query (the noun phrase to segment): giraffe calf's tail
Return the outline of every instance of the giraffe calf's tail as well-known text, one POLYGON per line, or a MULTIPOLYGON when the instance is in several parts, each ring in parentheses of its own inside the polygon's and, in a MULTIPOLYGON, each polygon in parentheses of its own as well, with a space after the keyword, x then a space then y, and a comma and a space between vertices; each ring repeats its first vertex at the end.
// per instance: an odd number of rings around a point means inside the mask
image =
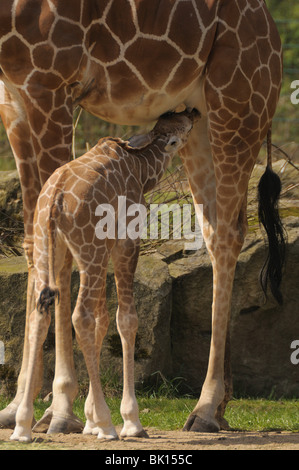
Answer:
POLYGON ((55 284, 55 259, 56 237, 56 222, 60 214, 59 208, 57 205, 56 196, 56 192, 55 192, 49 204, 49 215, 47 227, 48 245, 47 255, 48 269, 48 278, 46 282, 46 287, 41 291, 37 305, 37 310, 41 313, 48 313, 50 306, 54 304, 56 297, 59 302, 59 290, 55 284))
POLYGON ((284 302, 280 289, 280 285, 282 280, 282 274, 285 257, 285 250, 286 240, 285 231, 279 213, 278 205, 281 189, 281 182, 279 176, 272 170, 271 147, 271 130, 269 130, 267 137, 268 159, 266 169, 260 180, 258 187, 258 213, 260 222, 264 227, 266 231, 268 239, 268 255, 264 265, 261 271, 260 278, 261 286, 266 296, 268 284, 270 282, 270 289, 274 297, 280 305, 284 302))

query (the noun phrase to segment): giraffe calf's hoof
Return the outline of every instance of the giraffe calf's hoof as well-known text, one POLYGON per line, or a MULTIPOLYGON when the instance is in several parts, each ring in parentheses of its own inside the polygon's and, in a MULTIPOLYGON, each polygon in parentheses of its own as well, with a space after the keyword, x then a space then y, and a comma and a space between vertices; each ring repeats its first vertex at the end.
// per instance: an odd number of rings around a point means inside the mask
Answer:
POLYGON ((201 432, 210 433, 214 433, 219 432, 220 428, 220 427, 216 420, 207 421, 203 419, 196 415, 191 415, 188 419, 183 429, 183 431, 201 432))
POLYGON ((143 428, 140 432, 135 435, 135 437, 141 438, 145 438, 149 439, 149 435, 148 434, 143 428))
POLYGON ((13 433, 10 438, 10 440, 15 441, 26 443, 30 442, 32 441, 31 430, 23 427, 23 426, 16 425, 16 426, 13 433))
POLYGON ((147 432, 143 429, 142 430, 135 434, 134 437, 139 438, 144 438, 149 439, 149 436, 147 432))
POLYGON ((97 437, 98 439, 111 440, 118 440, 119 438, 117 433, 114 427, 106 428, 102 428, 98 427, 97 429, 99 430, 97 437))
POLYGON ((120 435, 121 438, 131 437, 140 438, 149 438, 149 436, 147 432, 142 428, 141 430, 134 432, 132 432, 122 431, 120 435))

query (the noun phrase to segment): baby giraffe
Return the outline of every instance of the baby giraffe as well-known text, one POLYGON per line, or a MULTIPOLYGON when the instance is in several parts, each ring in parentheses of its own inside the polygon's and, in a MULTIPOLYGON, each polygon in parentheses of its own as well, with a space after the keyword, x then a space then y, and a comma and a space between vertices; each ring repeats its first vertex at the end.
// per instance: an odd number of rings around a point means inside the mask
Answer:
POLYGON ((36 363, 50 324, 49 307, 57 296, 57 302, 62 301, 54 283, 63 267, 66 254, 69 249, 77 264, 80 275, 80 288, 72 318, 77 340, 83 353, 90 380, 90 389, 85 405, 86 424, 83 432, 97 434, 99 438, 114 439, 118 437, 103 395, 99 375, 99 359, 103 339, 107 331, 109 320, 106 304, 106 273, 109 257, 112 256, 118 296, 117 327, 121 338, 123 351, 123 395, 121 405, 121 412, 124 422, 121 436, 146 436, 139 419, 134 389, 134 347, 138 321, 133 298, 133 280, 138 259, 140 239, 118 233, 118 198, 123 195, 127 205, 145 203, 144 194, 156 185, 176 152, 185 144, 194 121, 200 115, 196 110, 186 111, 179 113, 170 113, 161 117, 152 131, 145 135, 133 137, 129 142, 112 138, 101 139, 95 147, 81 157, 57 169, 46 182, 40 194, 36 207, 34 223, 34 263, 36 272, 35 293, 35 310, 30 314, 29 329, 30 354, 25 392, 17 412, 15 428, 11 440, 31 441, 36 363), (113 207, 115 218, 115 236, 98 237, 96 231, 99 208, 113 207))

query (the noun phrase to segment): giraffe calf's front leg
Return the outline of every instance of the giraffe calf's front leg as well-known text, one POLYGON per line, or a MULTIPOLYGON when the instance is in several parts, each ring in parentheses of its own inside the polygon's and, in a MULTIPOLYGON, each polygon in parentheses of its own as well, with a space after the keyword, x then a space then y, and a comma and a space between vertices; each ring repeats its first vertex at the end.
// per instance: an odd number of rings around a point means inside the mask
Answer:
POLYGON ((117 313, 117 327, 121 338, 123 354, 123 394, 120 411, 124 422, 123 428, 119 437, 148 437, 139 419, 139 410, 135 394, 134 379, 134 361, 135 341, 138 324, 137 314, 134 303, 132 285, 123 290, 118 283, 119 307, 117 313), (124 303, 123 296, 124 292, 130 300, 124 303))
POLYGON ((120 436, 121 438, 128 437, 148 437, 148 436, 141 423, 139 417, 139 409, 134 390, 134 349, 137 326, 134 329, 134 324, 137 324, 137 316, 130 314, 125 316, 126 330, 123 325, 124 322, 119 319, 119 311, 117 316, 118 320, 118 327, 122 341, 123 355, 124 380, 123 395, 120 409, 124 424, 120 436))
POLYGON ((118 240, 112 251, 112 255, 117 289, 118 303, 119 304, 116 317, 118 331, 122 342, 123 360, 123 395, 121 405, 121 413, 124 423, 120 436, 121 438, 128 437, 148 437, 139 419, 139 411, 137 401, 135 396, 134 377, 134 362, 135 340, 138 327, 138 318, 135 306, 133 294, 133 281, 138 259, 139 251, 139 240, 125 239, 127 240, 118 240))
POLYGON ((139 419, 139 410, 136 398, 134 396, 129 398, 127 397, 122 400, 121 410, 121 414, 124 421, 124 424, 120 436, 121 438, 130 437, 140 437, 147 438, 149 437, 147 433, 144 429, 139 419))
POLYGON ((111 421, 111 417, 109 409, 105 401, 103 393, 101 389, 96 395, 92 387, 86 400, 84 410, 86 418, 86 422, 85 426, 83 430, 83 434, 96 435, 98 439, 117 440, 118 436, 115 428, 111 421))

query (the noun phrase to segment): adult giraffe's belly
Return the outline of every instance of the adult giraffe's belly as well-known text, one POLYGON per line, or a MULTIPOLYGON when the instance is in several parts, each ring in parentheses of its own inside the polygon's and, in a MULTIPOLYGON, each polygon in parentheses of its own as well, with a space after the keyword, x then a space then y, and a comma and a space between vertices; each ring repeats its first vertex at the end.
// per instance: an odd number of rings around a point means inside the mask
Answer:
POLYGON ((124 63, 112 73, 109 66, 100 73, 98 66, 93 69, 95 73, 90 76, 90 66, 87 80, 83 75, 79 88, 76 93, 79 97, 78 102, 84 109, 104 120, 118 124, 131 125, 143 125, 153 121, 166 112, 175 110, 184 106, 197 108, 202 114, 206 114, 204 94, 204 76, 202 76, 202 68, 194 64, 191 70, 187 67, 173 75, 156 89, 151 88, 147 82, 127 68, 124 63))

